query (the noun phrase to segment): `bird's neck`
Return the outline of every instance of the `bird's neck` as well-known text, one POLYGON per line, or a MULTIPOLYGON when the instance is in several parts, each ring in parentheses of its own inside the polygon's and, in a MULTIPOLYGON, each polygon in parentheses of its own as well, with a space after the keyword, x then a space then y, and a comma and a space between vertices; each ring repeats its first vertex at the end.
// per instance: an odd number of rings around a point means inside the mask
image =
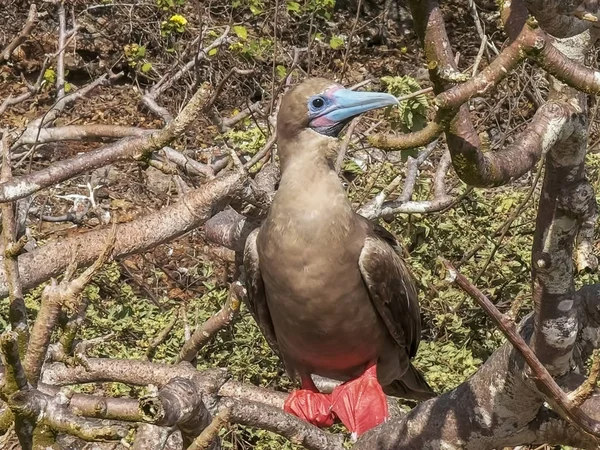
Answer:
POLYGON ((330 138, 326 138, 312 142, 302 141, 302 146, 283 147, 285 158, 282 165, 282 174, 280 184, 272 206, 272 213, 282 218, 293 218, 302 222, 327 222, 350 221, 354 214, 342 184, 333 167, 333 162, 338 146, 337 141, 330 138), (324 145, 328 148, 320 147, 324 145))

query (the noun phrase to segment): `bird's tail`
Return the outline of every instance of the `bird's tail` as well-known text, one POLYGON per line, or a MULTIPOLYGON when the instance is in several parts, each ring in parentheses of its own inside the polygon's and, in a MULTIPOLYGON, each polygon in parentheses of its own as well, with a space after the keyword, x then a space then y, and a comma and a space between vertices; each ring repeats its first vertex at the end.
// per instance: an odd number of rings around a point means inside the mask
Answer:
POLYGON ((435 397, 437 395, 428 384, 421 373, 411 364, 410 364, 408 369, 401 379, 397 379, 388 385, 384 386, 383 389, 386 394, 394 396, 413 400, 422 401, 435 397))

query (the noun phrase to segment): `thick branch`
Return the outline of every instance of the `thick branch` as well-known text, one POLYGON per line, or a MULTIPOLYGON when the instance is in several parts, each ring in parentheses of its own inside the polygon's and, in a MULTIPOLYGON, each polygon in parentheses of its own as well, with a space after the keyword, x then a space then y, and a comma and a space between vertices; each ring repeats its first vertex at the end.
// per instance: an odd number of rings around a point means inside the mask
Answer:
MULTIPOLYGON (((246 175, 236 172, 229 172, 188 193, 177 203, 150 214, 116 226, 116 239, 113 256, 118 257, 147 250, 177 237, 204 223, 214 213, 226 205, 234 193, 242 187, 246 175)), ((19 256, 19 268, 24 288, 31 288, 61 273, 69 265, 72 255, 76 255, 78 264, 90 264, 102 252, 104 243, 112 230, 107 227, 96 231, 74 235, 51 242, 31 252, 19 256)), ((0 295, 6 295, 7 291, 6 274, 0 274, 0 295)))
POLYGON ((206 428, 212 419, 202 400, 202 394, 191 379, 180 377, 174 377, 164 386, 160 390, 157 395, 141 398, 139 402, 140 409, 144 415, 144 419, 156 425, 168 427, 176 426, 181 431, 185 447, 189 446, 194 439, 206 428))
MULTIPOLYGON (((586 415, 579 407, 574 400, 563 391, 554 380, 550 373, 527 343, 516 330, 515 325, 509 318, 502 314, 484 294, 445 260, 444 264, 449 271, 451 280, 454 281, 474 299, 478 302, 488 315, 502 331, 509 341, 520 354, 530 368, 535 382, 540 391, 544 393, 548 401, 557 405, 562 413, 585 431, 600 438, 600 422, 586 415)), ((577 335, 577 327, 573 332, 577 335)), ((534 322, 539 321, 535 318, 534 322)))
MULTIPOLYGON (((17 220, 15 212, 15 204, 9 203, 1 205, 2 217, 2 233, 3 249, 4 253, 3 258, 9 297, 9 320, 13 331, 17 333, 19 344, 19 355, 24 356, 28 345, 29 333, 26 307, 24 301, 17 257, 19 251, 17 241, 17 220)), ((2 166, 0 180, 6 182, 12 178, 10 159, 10 150, 6 137, 5 132, 0 139, 0 148, 2 155, 2 166)))
POLYGON ((343 450, 343 436, 331 434, 316 427, 292 415, 285 413, 281 409, 249 401, 244 401, 229 399, 224 399, 221 403, 229 409, 231 422, 255 427, 277 433, 285 437, 293 443, 304 446, 307 450, 343 450))
POLYGON ((45 360, 52 334, 57 326, 59 315, 63 307, 68 307, 75 311, 79 309, 80 303, 79 296, 94 274, 107 260, 111 253, 114 244, 115 236, 113 227, 113 231, 104 244, 104 248, 98 259, 77 278, 73 280, 70 279, 76 268, 76 264, 70 264, 62 281, 58 283, 54 280, 43 289, 40 308, 33 327, 27 352, 24 363, 25 372, 30 383, 33 387, 37 387, 43 364, 45 360))
POLYGON ((34 389, 21 391, 11 397, 9 404, 12 410, 19 415, 35 420, 37 425, 44 425, 59 433, 67 433, 78 437, 84 440, 89 441, 120 440, 129 433, 129 427, 113 421, 83 418, 72 413, 66 406, 61 403, 59 397, 50 397, 34 389))

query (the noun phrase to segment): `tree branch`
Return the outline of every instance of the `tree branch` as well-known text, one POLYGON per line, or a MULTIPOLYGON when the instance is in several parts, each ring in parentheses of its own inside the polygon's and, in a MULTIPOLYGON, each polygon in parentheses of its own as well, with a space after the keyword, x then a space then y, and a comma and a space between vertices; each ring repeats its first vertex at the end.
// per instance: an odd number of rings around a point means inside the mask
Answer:
MULTIPOLYGON (((22 285, 19 273, 18 261, 17 257, 22 248, 18 248, 17 237, 17 225, 14 202, 1 205, 0 209, 2 213, 2 230, 4 269, 6 276, 9 300, 9 320, 13 331, 17 333, 19 349, 19 355, 24 356, 27 349, 29 338, 29 332, 26 307, 24 302, 22 285)), ((2 156, 2 166, 0 178, 1 182, 7 182, 12 178, 12 174, 10 160, 10 149, 5 132, 0 139, 0 145, 2 156)))
POLYGON ((12 40, 4 50, 0 54, 0 63, 9 60, 14 50, 25 41, 31 32, 35 24, 37 17, 37 9, 35 4, 31 4, 26 22, 20 34, 12 40))
POLYGON ((230 285, 228 296, 225 303, 219 312, 215 314, 195 330, 190 339, 186 341, 179 353, 178 357, 176 362, 186 361, 191 362, 196 358, 198 351, 212 339, 219 330, 229 325, 239 313, 242 298, 245 294, 243 286, 239 282, 235 282, 230 285))
MULTIPOLYGON (((179 202, 155 212, 135 219, 131 222, 118 224, 116 228, 116 239, 113 257, 115 258, 134 253, 141 252, 173 239, 202 224, 215 212, 224 207, 235 193, 241 189, 245 180, 245 175, 238 172, 229 172, 222 175, 183 196, 179 202)), ((28 253, 19 256, 19 268, 24 289, 31 288, 61 273, 70 263, 71 255, 77 255, 77 264, 90 264, 103 251, 103 245, 111 231, 107 227, 98 230, 67 237, 57 241, 53 241, 28 253)), ((0 295, 6 295, 8 290, 5 273, 0 273, 0 295)))
POLYGON ((205 84, 199 88, 177 117, 162 129, 140 137, 127 139, 54 164, 47 168, 0 184, 0 203, 14 200, 25 197, 42 189, 66 180, 82 173, 120 161, 139 160, 166 145, 178 136, 199 117, 203 110, 203 104, 209 99, 211 90, 208 84, 205 84))

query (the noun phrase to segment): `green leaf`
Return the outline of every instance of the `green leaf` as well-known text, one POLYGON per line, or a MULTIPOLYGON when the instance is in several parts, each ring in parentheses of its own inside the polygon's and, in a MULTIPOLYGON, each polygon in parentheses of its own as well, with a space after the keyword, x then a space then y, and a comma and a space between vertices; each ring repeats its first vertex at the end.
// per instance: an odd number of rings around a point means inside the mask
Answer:
POLYGON ((218 48, 214 48, 210 50, 209 49, 208 56, 213 56, 217 54, 218 52, 218 48))
POLYGON ((152 67, 152 64, 148 62, 145 62, 141 67, 141 71, 144 73, 146 73, 150 71, 152 67))
POLYGON ((299 13, 300 11, 300 4, 294 1, 289 1, 287 4, 287 8, 288 12, 294 12, 299 13))
POLYGON ((247 39, 248 35, 247 29, 243 26, 234 26, 233 29, 234 32, 240 39, 245 40, 247 39))
POLYGON ((276 67, 276 71, 277 75, 279 78, 283 78, 285 77, 287 73, 287 69, 283 66, 281 65, 277 65, 276 67))
POLYGON ((66 82, 65 81, 64 87, 64 91, 65 93, 69 93, 71 91, 72 87, 70 83, 66 82))
POLYGON ((344 45, 344 41, 342 37, 338 36, 332 36, 329 42, 330 47, 334 50, 336 50, 343 47, 344 45))

